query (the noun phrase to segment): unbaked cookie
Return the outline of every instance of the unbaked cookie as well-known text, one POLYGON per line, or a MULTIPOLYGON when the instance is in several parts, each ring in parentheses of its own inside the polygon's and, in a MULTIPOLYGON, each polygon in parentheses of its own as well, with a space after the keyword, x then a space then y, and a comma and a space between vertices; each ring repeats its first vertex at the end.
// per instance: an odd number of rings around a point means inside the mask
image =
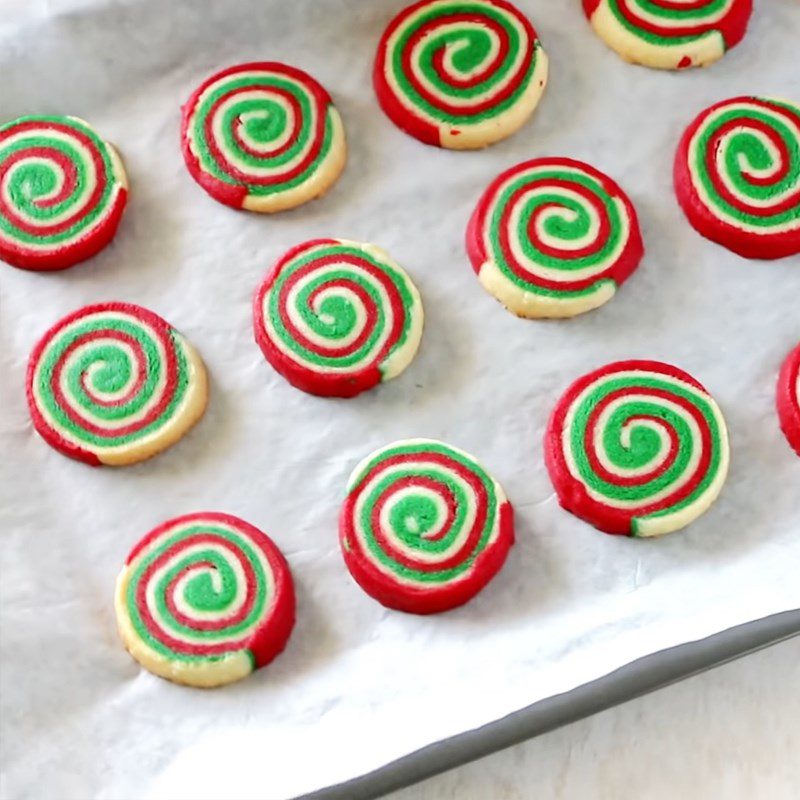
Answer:
POLYGON ((492 182, 482 196, 469 222, 466 237, 467 252, 482 285, 508 309, 522 318, 570 317, 596 308, 611 299, 619 287, 638 266, 644 251, 636 213, 627 196, 613 180, 587 164, 567 158, 541 158, 522 163, 504 172, 492 182))
POLYGON ((35 430, 53 447, 69 457, 94 465, 128 465, 152 456, 178 441, 203 414, 207 401, 207 380, 205 366, 194 347, 162 318, 147 309, 129 303, 105 303, 82 308, 59 321, 42 338, 31 353, 27 375, 27 398, 35 430))
POLYGON ((192 95, 183 107, 182 148, 187 167, 194 178, 215 200, 230 206, 258 212, 275 212, 294 207, 324 194, 337 179, 345 166, 346 144, 342 121, 329 95, 319 83, 302 70, 275 62, 256 62, 230 67, 208 78, 192 95))
POLYGON ((267 535, 241 519, 222 513, 205 512, 186 515, 163 523, 144 537, 132 550, 116 582, 115 607, 119 632, 128 651, 146 670, 177 683, 200 687, 212 687, 237 681, 270 662, 285 648, 295 621, 295 596, 291 572, 281 552, 267 535))
POLYGON ((781 428, 792 448, 800 455, 800 343, 787 356, 782 366, 778 380, 776 402, 781 428))
POLYGON ((679 144, 674 163, 674 185, 678 200, 692 226, 702 235, 747 258, 775 259, 800 253, 800 105, 787 100, 751 97, 738 97, 717 103, 701 113, 686 130, 679 144))
POLYGON ((0 126, 0 258, 12 266, 37 271, 65 269, 92 257, 106 246, 114 236, 127 201, 127 177, 120 158, 115 149, 105 141, 83 120, 68 116, 26 116, 0 126))
POLYGON ((293 385, 309 393, 324 396, 351 397, 399 375, 413 360, 419 345, 423 328, 423 309, 419 294, 409 275, 382 250, 372 245, 334 239, 316 239, 296 246, 281 258, 258 289, 254 301, 254 336, 267 360, 293 385))
POLYGON ((530 22, 515 6, 504 0, 421 0, 400 12, 391 22, 380 41, 374 66, 373 82, 381 107, 398 127, 425 143, 453 149, 481 148, 511 135, 527 121, 539 102, 547 81, 548 59, 530 22))
POLYGON ((349 480, 347 497, 340 514, 340 540, 345 562, 353 577, 366 592, 387 607, 418 614, 437 613, 464 604, 485 587, 501 568, 514 540, 513 511, 502 488, 473 457, 453 447, 433 440, 420 439, 397 442, 372 453, 355 468, 349 480))
POLYGON ((596 370, 573 382, 558 402, 548 424, 545 440, 545 461, 562 507, 607 533, 644 537, 658 536, 683 528, 707 510, 717 497, 725 481, 729 462, 729 446, 725 422, 718 406, 700 383, 678 368, 656 361, 621 361, 596 370))
POLYGON ((752 0, 583 0, 584 12, 601 39, 627 61, 659 69, 683 69, 696 66, 705 66, 718 60, 744 37, 752 10, 752 0))

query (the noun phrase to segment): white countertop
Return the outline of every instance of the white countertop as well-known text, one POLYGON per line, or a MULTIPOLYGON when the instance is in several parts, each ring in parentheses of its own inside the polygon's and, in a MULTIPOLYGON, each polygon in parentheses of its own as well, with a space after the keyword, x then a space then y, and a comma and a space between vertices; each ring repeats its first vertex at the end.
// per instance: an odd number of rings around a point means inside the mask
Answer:
POLYGON ((618 800, 676 800, 718 800, 787 800, 800 797, 800 637, 789 641, 552 732, 391 795, 390 800, 618 800))

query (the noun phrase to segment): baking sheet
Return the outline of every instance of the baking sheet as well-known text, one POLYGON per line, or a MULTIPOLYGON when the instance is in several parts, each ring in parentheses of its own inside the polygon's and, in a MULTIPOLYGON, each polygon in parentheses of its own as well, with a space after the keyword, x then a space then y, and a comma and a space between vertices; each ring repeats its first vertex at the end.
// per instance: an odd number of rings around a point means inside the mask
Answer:
POLYGON ((366 775, 304 795, 302 800, 371 800, 469 762, 674 683, 796 636, 800 633, 800 610, 781 613, 730 628, 700 641, 687 643, 638 659, 609 674, 564 693, 547 698, 489 724, 427 746, 366 775))
POLYGON ((132 182, 130 205, 114 244, 93 261, 62 274, 38 275, 0 267, 0 472, 1 729, 3 797, 285 798, 353 778, 418 749, 600 677, 639 657, 800 605, 800 463, 780 435, 772 405, 779 360, 800 337, 800 259, 751 264, 701 239, 685 222, 671 193, 671 158, 681 131, 695 113, 713 101, 744 92, 800 97, 795 31, 800 30, 800 5, 783 2, 758 4, 749 36, 738 49, 709 70, 667 75, 625 65, 593 36, 577 3, 522 0, 552 59, 551 83, 535 119, 513 138, 481 153, 452 153, 425 147, 397 131, 378 110, 369 86, 370 61, 381 28, 403 2, 279 0, 21 3, 13 0, 0 15, 0 119, 44 111, 82 115, 120 147, 132 182), (729 422, 733 452, 730 476, 718 504, 687 531, 653 542, 604 537, 558 508, 542 462, 541 441, 548 410, 572 378, 605 362, 628 356, 668 360, 692 372, 714 393, 729 422), (221 691, 201 692, 168 684, 140 670, 117 641, 112 602, 114 577, 133 542, 163 519, 200 508, 236 513, 267 531, 286 552, 297 582, 299 619, 287 651, 271 667, 221 691), (336 516, 350 468, 370 449, 408 435, 440 437, 477 455, 503 484, 516 508, 518 541, 504 570, 484 593, 463 609, 428 620, 386 611, 361 593, 344 570, 336 541, 336 516), (164 315, 200 349, 213 377, 208 415, 181 444, 149 463, 122 470, 93 470, 59 456, 34 436, 24 404, 24 367, 32 344, 53 321, 82 304, 111 299, 139 302, 164 315), (463 252, 463 227, 482 188, 500 169, 539 154, 585 158, 620 181, 638 208, 648 253, 639 271, 607 307, 567 322, 525 322, 503 311, 478 285, 463 252), (328 401, 296 392, 269 368, 251 338, 249 297, 275 257, 297 241, 324 234, 376 242, 413 274, 426 306, 426 331, 418 358, 404 376, 355 401, 328 401), (287 61, 310 71, 330 90, 345 120, 350 146, 349 168, 327 198, 271 219, 232 211, 206 197, 186 174, 178 146, 179 105, 204 76, 225 64, 267 58, 287 61))

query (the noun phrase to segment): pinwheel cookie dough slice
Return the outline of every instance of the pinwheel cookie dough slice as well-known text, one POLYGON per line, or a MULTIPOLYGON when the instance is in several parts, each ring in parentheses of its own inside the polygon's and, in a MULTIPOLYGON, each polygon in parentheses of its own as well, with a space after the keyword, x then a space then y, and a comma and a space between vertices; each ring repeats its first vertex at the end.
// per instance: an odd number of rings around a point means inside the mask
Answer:
POLYGON ((84 307, 57 322, 36 345, 30 357, 27 374, 27 398, 34 427, 46 442, 63 454, 94 466, 131 464, 153 456, 178 441, 203 415, 207 401, 207 378, 204 363, 192 345, 161 317, 142 307, 126 303, 107 303, 84 307))
POLYGON ((192 95, 183 107, 182 146, 185 161, 192 176, 208 194, 226 205, 258 212, 275 212, 291 208, 323 195, 339 177, 346 162, 346 144, 342 120, 327 91, 311 76, 299 69, 277 62, 256 62, 230 67, 208 78, 192 95))
POLYGON ((686 130, 679 144, 674 163, 674 185, 677 198, 691 225, 703 236, 746 258, 757 259, 775 259, 800 254, 800 105, 788 100, 742 96, 717 103, 701 113, 686 130))
POLYGON ((533 113, 543 93, 548 78, 548 60, 531 22, 512 4, 503 0, 421 0, 400 12, 391 22, 380 41, 374 65, 373 82, 379 102, 385 113, 398 127, 425 143, 452 149, 477 149, 508 137, 520 128, 533 113))
POLYGON ((681 69, 697 66, 705 66, 718 60, 744 37, 752 11, 752 0, 583 0, 584 11, 592 26, 602 40, 626 61, 660 69, 681 69))
POLYGON ((278 261, 256 293, 254 301, 254 330, 256 341, 270 364, 293 385, 309 393, 324 396, 351 397, 399 375, 411 363, 418 349, 423 329, 423 310, 420 295, 409 275, 382 250, 373 245, 335 239, 316 239, 299 245, 289 251, 278 261))
POLYGON ((639 264, 644 250, 635 209, 626 195, 612 179, 585 163, 567 158, 542 158, 521 163, 498 176, 485 191, 472 214, 466 233, 467 253, 482 286, 512 312, 524 318, 556 318, 571 317, 596 308, 610 300, 639 264))
POLYGON ((119 633, 130 654, 148 671, 174 682, 199 687, 213 687, 237 681, 269 663, 285 648, 295 622, 295 595, 291 573, 283 555, 267 534, 235 516, 213 512, 202 512, 171 519, 147 534, 132 550, 117 580, 115 606, 119 633))
POLYGON ((656 361, 622 361, 605 366, 576 380, 559 400, 548 423, 545 439, 545 462, 562 507, 605 532, 640 537, 652 537, 679 530, 704 513, 716 499, 726 479, 729 461, 729 447, 726 425, 718 405, 698 381, 676 367, 656 361))
POLYGON ((800 456, 800 343, 788 355, 783 363, 779 376, 777 387, 776 403, 781 428, 787 440, 796 453, 800 456))
POLYGON ((372 453, 355 468, 348 483, 348 493, 340 515, 340 541, 345 562, 357 584, 386 607, 422 615, 441 612, 464 604, 484 588, 500 570, 514 541, 513 509, 501 487, 472 456, 446 444, 425 438, 397 442, 372 453))
POLYGON ((34 271, 44 271, 65 269, 92 257, 105 247, 114 237, 127 202, 127 177, 120 158, 115 149, 82 120, 68 116, 26 116, 0 126, 0 259, 13 266, 34 271))

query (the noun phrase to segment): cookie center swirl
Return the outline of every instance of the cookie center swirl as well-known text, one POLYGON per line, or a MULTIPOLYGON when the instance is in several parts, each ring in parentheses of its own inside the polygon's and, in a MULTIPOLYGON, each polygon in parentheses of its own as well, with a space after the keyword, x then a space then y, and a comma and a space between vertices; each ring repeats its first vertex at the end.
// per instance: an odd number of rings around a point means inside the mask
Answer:
POLYGON ((254 147, 274 144, 280 137, 285 136, 288 129, 288 111, 279 103, 268 99, 261 105, 253 102, 241 104, 241 109, 238 115, 240 136, 254 147), (247 105, 252 107, 249 111, 247 105))
POLYGON ((596 251, 606 245, 601 232, 610 233, 610 224, 604 208, 593 204, 585 205, 579 196, 565 193, 560 197, 544 193, 529 198, 521 210, 519 221, 515 219, 512 224, 523 225, 526 217, 529 221, 523 233, 528 234, 520 241, 531 257, 538 251, 539 257, 556 256, 561 252, 565 258, 575 258, 575 252, 591 247, 596 251))
POLYGON ((3 195, 9 199, 11 208, 22 222, 45 224, 54 222, 66 213, 73 214, 87 204, 90 198, 90 190, 97 180, 91 158, 85 163, 86 154, 66 141, 55 147, 42 137, 35 136, 21 139, 8 155, 4 170, 0 165, 3 195))
POLYGON ((459 32, 449 36, 444 36, 444 46, 432 54, 431 60, 441 77, 449 76, 452 82, 459 82, 473 78, 482 71, 487 72, 500 49, 498 40, 488 29, 478 28, 469 31, 459 32))
POLYGON ((433 487, 418 481, 416 486, 410 479, 408 485, 404 490, 399 491, 383 506, 381 524, 394 532, 399 539, 410 548, 424 548, 426 541, 436 541, 446 534, 453 517, 454 498, 444 485, 433 487))
POLYGON ((430 79, 440 88, 448 86, 466 94, 479 92, 483 84, 497 80, 496 72, 503 67, 503 52, 508 53, 508 36, 502 27, 494 25, 490 27, 477 24, 470 24, 454 21, 448 24, 442 23, 436 32, 417 40, 412 58, 417 67, 419 79, 430 79))
POLYGON ((142 349, 131 342, 107 340, 107 343, 84 348, 82 354, 70 363, 68 382, 74 395, 82 391, 86 402, 99 404, 115 402, 119 403, 123 395, 136 387, 139 375, 147 372, 146 356, 142 349))
POLYGON ((668 407, 658 406, 646 397, 622 400, 610 404, 596 422, 596 428, 591 439, 595 457, 609 476, 627 476, 641 483, 668 469, 675 464, 678 453, 675 442, 684 442, 684 450, 682 455, 691 461, 691 450, 695 445, 696 426, 692 428, 675 410, 668 407))
POLYGON ((67 184, 64 167, 51 158, 42 158, 38 157, 17 163, 9 170, 7 191, 18 208, 24 213, 34 213, 52 207, 68 198, 74 188, 76 174, 74 168, 68 167, 72 186, 67 184))
POLYGON ((769 201, 776 195, 793 187, 797 179, 790 172, 791 157, 798 161, 796 152, 791 154, 791 148, 784 145, 784 141, 777 130, 760 126, 754 119, 750 127, 740 124, 731 129, 721 132, 710 141, 709 145, 716 154, 715 165, 718 175, 723 176, 732 192, 748 195, 752 201, 769 201))
POLYGON ((237 590, 237 571, 228 560, 213 550, 203 550, 194 555, 196 561, 184 560, 178 567, 177 575, 172 575, 172 584, 166 583, 157 590, 165 596, 170 596, 174 605, 190 611, 194 614, 204 616, 232 611, 235 602, 241 593, 237 590))
POLYGON ((378 316, 378 298, 374 292, 370 293, 370 287, 353 281, 349 273, 338 264, 325 276, 320 276, 308 284, 296 299, 306 322, 310 327, 323 341, 327 339, 332 340, 340 347, 347 345, 364 333, 368 320, 375 320, 378 316))

